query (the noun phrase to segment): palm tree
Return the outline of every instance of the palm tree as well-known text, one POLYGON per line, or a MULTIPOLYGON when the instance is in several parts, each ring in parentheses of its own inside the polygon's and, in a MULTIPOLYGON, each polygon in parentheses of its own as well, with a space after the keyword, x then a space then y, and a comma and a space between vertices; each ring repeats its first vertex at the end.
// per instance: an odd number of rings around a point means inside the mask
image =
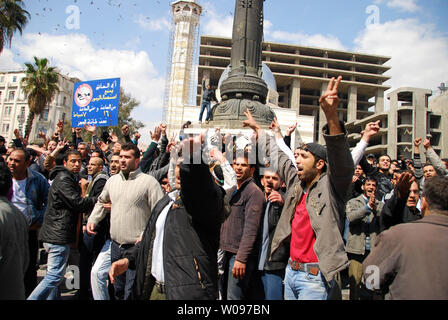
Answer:
POLYGON ((35 115, 43 112, 46 106, 50 103, 54 96, 59 90, 57 85, 58 81, 58 74, 55 67, 50 67, 46 58, 41 59, 34 57, 35 64, 25 63, 26 69, 26 77, 21 80, 23 88, 28 97, 29 113, 27 120, 24 137, 28 138, 31 131, 35 115))
POLYGON ((30 15, 27 11, 23 9, 24 5, 23 0, 0 0, 0 54, 3 50, 5 44, 11 46, 13 36, 18 30, 22 34, 23 29, 30 19, 30 15))

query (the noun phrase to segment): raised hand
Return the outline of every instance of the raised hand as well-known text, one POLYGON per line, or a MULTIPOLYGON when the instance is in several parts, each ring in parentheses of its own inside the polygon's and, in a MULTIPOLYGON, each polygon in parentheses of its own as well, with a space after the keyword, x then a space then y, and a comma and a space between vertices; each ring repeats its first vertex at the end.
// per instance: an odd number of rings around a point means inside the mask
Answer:
POLYGON ((113 132, 110 136, 111 142, 115 144, 116 143, 118 142, 118 138, 116 134, 114 133, 113 132))
POLYGON ((248 120, 243 121, 243 127, 249 127, 255 131, 257 132, 260 128, 260 127, 256 121, 253 117, 250 111, 247 109, 244 113, 248 119, 248 120))
POLYGON ((342 78, 343 77, 339 76, 336 81, 334 77, 331 79, 326 91, 321 97, 319 101, 322 109, 326 117, 328 123, 329 131, 329 135, 335 135, 340 134, 343 132, 340 125, 338 117, 337 108, 339 104, 338 89, 342 78))
POLYGON ((414 145, 416 148, 420 148, 418 147, 420 146, 422 142, 422 138, 416 138, 414 141, 414 145))
POLYGON ((429 139, 427 138, 426 138, 423 143, 424 148, 427 150, 431 148, 431 143, 429 139))
POLYGON ((96 131, 96 127, 93 123, 92 125, 86 124, 84 127, 86 131, 92 134, 93 135, 95 135, 96 131))
POLYGON ((162 130, 160 126, 156 126, 154 130, 154 134, 152 131, 150 131, 150 135, 153 141, 157 142, 159 141, 161 136, 162 130))
POLYGON ((62 120, 59 120, 58 124, 57 122, 57 131, 61 134, 63 133, 64 129, 64 122, 62 120))
POLYGON ((46 140, 46 136, 44 132, 40 131, 39 130, 38 135, 39 137, 45 140, 46 140))
POLYGON ((269 127, 274 133, 281 133, 280 128, 280 126, 276 117, 274 117, 274 119, 269 127))
POLYGON ((406 173, 402 173, 398 179, 397 184, 398 191, 398 195, 400 199, 405 200, 408 198, 411 185, 415 180, 415 178, 412 173, 408 172, 404 172, 406 173))
POLYGON ((213 160, 217 161, 224 162, 226 159, 222 153, 222 152, 217 149, 219 148, 213 147, 210 151, 210 158, 213 160))
POLYGON ((298 124, 299 123, 295 122, 296 123, 288 127, 287 131, 286 132, 286 136, 291 136, 292 134, 296 129, 298 125, 298 124))
POLYGON ((98 147, 103 151, 101 152, 105 153, 109 150, 109 146, 102 141, 98 141, 97 143, 97 147, 98 147))
POLYGON ((365 128, 361 133, 362 137, 362 139, 368 143, 372 137, 376 135, 379 131, 380 129, 380 125, 381 121, 379 120, 377 121, 368 123, 365 128))
POLYGON ((121 129, 122 132, 124 136, 128 136, 129 134, 130 129, 128 125, 124 125, 121 129))
POLYGON ((371 209, 375 211, 376 211, 377 206, 376 208, 375 192, 372 192, 371 196, 370 196, 368 204, 371 209))
POLYGON ((163 123, 161 123, 159 127, 160 127, 161 131, 161 134, 164 136, 166 136, 166 133, 167 125, 163 123))
POLYGON ((330 113, 336 113, 337 115, 337 110, 336 110, 339 104, 338 90, 340 83, 342 79, 342 76, 339 76, 335 83, 335 77, 331 78, 330 82, 325 93, 321 96, 320 100, 320 104, 325 114, 330 113))

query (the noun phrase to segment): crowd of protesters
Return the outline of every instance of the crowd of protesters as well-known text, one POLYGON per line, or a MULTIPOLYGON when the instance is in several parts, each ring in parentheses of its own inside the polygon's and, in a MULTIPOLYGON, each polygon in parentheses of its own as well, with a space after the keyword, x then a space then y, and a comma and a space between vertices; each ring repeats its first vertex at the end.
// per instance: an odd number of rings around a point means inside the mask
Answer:
POLYGON ((151 134, 151 142, 145 151, 138 148, 140 133, 130 134, 129 126, 123 126, 121 138, 105 131, 98 137, 95 126, 73 129, 72 137, 63 137, 63 123, 59 122, 57 132, 50 138, 40 135, 46 141, 39 145, 30 143, 16 131, 16 138, 9 144, 0 136, 0 223, 0 300, 26 299, 31 300, 60 299, 67 267, 74 252, 78 254, 79 288, 76 297, 82 300, 315 300, 342 299, 342 289, 348 286, 351 300, 370 299, 448 299, 448 276, 444 268, 448 263, 448 160, 439 158, 427 139, 415 138, 413 159, 392 159, 387 155, 376 156, 366 153, 369 142, 380 130, 380 122, 368 123, 358 144, 351 152, 347 142, 345 126, 338 118, 338 88, 341 78, 333 79, 319 101, 327 123, 323 129, 325 144, 308 143, 291 150, 291 137, 298 124, 291 126, 284 137, 276 120, 264 130, 247 111, 242 127, 253 129, 252 137, 247 138, 221 134, 219 129, 198 135, 185 134, 185 129, 192 123, 186 123, 178 136, 168 137, 165 124, 158 125, 151 134), (45 277, 38 283, 37 271, 40 265, 46 265, 45 277), (82 141, 83 129, 91 134, 92 141, 82 141), (428 161, 422 164, 421 150, 428 161))

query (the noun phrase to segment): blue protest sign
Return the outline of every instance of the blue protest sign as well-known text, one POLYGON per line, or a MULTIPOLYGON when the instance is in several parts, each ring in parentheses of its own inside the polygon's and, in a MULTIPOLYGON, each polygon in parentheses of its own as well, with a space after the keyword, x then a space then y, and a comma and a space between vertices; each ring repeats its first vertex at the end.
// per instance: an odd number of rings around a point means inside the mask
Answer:
POLYGON ((72 113, 72 128, 83 127, 87 124, 92 125, 93 123, 96 127, 113 126, 118 126, 119 97, 120 95, 120 78, 116 78, 112 79, 107 79, 83 82, 76 83, 74 86, 74 91, 72 113))

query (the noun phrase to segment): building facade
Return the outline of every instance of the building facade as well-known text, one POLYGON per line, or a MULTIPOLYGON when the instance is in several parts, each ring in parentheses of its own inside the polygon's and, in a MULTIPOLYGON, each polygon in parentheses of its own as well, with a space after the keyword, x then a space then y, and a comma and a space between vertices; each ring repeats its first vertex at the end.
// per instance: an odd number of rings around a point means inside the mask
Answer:
MULTIPOLYGON (((0 72, 0 135, 4 136, 9 143, 15 138, 14 131, 16 128, 23 134, 29 112, 27 97, 21 85, 21 79, 26 76, 25 71, 13 71, 9 72, 0 72)), ((71 115, 74 84, 81 80, 58 74, 58 84, 59 90, 51 102, 40 115, 36 115, 34 121, 29 141, 30 143, 39 140, 38 132, 42 131, 48 136, 52 135, 56 130, 58 120, 71 121, 71 115)))
MULTIPOLYGON (((369 122, 381 121, 381 129, 379 134, 370 140, 370 145, 365 152, 377 155, 387 154, 393 159, 398 159, 401 155, 409 159, 413 157, 414 146, 413 141, 417 138, 430 138, 432 146, 438 155, 442 157, 448 157, 448 147, 446 139, 448 135, 448 94, 447 92, 430 100, 433 93, 430 89, 402 87, 387 94, 387 98, 390 102, 390 106, 387 111, 375 114, 363 119, 347 123, 347 128, 351 133, 348 137, 350 146, 354 147, 361 137, 361 132, 369 122)), ((422 154, 423 161, 427 161, 426 160, 422 154)))

